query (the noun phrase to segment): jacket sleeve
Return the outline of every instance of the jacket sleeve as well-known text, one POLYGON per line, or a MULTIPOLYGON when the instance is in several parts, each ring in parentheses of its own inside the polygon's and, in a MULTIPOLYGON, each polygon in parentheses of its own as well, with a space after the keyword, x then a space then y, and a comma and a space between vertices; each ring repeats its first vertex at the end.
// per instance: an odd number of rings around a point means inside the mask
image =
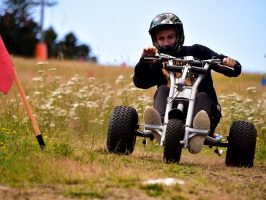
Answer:
MULTIPOLYGON (((228 57, 222 54, 219 54, 215 52, 207 47, 201 45, 195 44, 197 45, 193 45, 196 52, 194 53, 197 54, 198 54, 198 58, 201 59, 210 59, 214 57, 218 58, 222 60, 224 59, 222 58, 228 57)), ((227 69, 228 68, 224 68, 217 66, 212 66, 211 70, 212 69, 217 72, 220 73, 224 74, 225 76, 232 77, 236 77, 241 74, 241 64, 237 61, 236 61, 237 63, 233 70, 227 69)))
POLYGON ((144 89, 146 89, 158 85, 156 86, 167 84, 167 82, 162 72, 161 63, 158 62, 154 63, 150 63, 140 60, 135 67, 133 79, 133 81, 136 87, 144 89))
MULTIPOLYGON (((236 60, 236 64, 234 68, 232 69, 230 69, 222 67, 216 66, 212 67, 213 70, 219 73, 221 73, 225 75, 225 76, 232 77, 236 77, 240 75, 241 73, 242 68, 240 63, 237 61, 236 60)), ((219 57, 217 58, 221 58, 219 59, 224 60, 222 59, 228 56, 225 56, 221 54, 217 56, 219 57)))

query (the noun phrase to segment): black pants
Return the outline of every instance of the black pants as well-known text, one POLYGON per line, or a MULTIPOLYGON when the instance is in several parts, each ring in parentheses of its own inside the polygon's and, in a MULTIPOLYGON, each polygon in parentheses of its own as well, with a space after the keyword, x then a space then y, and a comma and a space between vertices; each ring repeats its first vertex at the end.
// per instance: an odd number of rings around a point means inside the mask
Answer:
MULTIPOLYGON (((209 117, 211 122, 210 135, 212 136, 219 122, 221 117, 220 106, 213 102, 212 101, 207 94, 203 92, 200 92, 196 94, 195 105, 194 107, 193 120, 195 116, 200 110, 205 110, 209 117)), ((170 88, 164 85, 158 87, 156 92, 154 96, 154 103, 153 107, 158 111, 162 118, 163 121, 165 113, 166 108, 167 100, 169 94, 170 88)))

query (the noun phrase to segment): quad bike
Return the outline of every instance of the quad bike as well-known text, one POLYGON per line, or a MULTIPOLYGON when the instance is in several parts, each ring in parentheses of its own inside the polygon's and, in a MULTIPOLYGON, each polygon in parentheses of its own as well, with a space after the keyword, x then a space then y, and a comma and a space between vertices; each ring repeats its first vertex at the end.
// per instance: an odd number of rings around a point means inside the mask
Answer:
MULTIPOLYGON (((126 106, 118 106, 114 108, 109 123, 107 139, 107 148, 109 152, 113 153, 130 155, 134 150, 136 137, 141 137, 154 139, 154 131, 161 135, 161 140, 160 145, 163 146, 163 158, 166 163, 179 163, 180 161, 182 150, 188 148, 188 142, 190 138, 196 135, 206 136, 204 144, 210 147, 216 147, 214 152, 221 156, 222 151, 217 148, 222 147, 227 148, 225 162, 227 166, 246 167, 252 167, 254 160, 257 131, 252 123, 240 120, 233 122, 231 126, 226 140, 222 139, 221 135, 208 136, 210 130, 192 128, 192 118, 194 107, 194 102, 198 87, 202 80, 214 64, 220 67, 228 67, 221 64, 221 60, 216 58, 205 60, 198 60, 191 56, 178 58, 164 54, 160 54, 154 57, 150 57, 144 58, 148 61, 152 61, 156 60, 162 62, 165 70, 169 73, 170 79, 170 89, 164 119, 164 123, 160 125, 144 124, 144 129, 141 131, 138 122, 138 114, 134 107, 126 106), (193 82, 189 85, 185 84, 187 77, 193 77, 193 82), (178 72, 179 76, 175 76, 178 72)), ((229 70, 234 70, 230 68, 229 70)))

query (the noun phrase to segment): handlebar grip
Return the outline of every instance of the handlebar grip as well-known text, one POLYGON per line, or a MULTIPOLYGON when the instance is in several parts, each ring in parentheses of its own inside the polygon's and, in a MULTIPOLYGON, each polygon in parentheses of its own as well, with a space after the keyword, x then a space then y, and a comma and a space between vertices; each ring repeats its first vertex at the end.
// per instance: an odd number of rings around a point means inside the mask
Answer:
MULTIPOLYGON (((179 66, 173 65, 175 66, 170 65, 166 65, 164 68, 168 71, 179 72, 183 72, 181 71, 185 68, 183 66, 179 66)), ((209 70, 202 67, 192 66, 190 68, 191 72, 200 74, 204 74, 209 70)))
POLYGON ((192 66, 200 67, 203 67, 203 62, 202 61, 194 60, 189 62, 192 66))
POLYGON ((198 67, 194 66, 191 68, 191 71, 194 73, 200 74, 204 74, 209 70, 207 69, 202 67, 198 67))
POLYGON ((181 72, 183 70, 183 66, 179 66, 173 65, 175 66, 167 65, 164 67, 167 71, 181 72))

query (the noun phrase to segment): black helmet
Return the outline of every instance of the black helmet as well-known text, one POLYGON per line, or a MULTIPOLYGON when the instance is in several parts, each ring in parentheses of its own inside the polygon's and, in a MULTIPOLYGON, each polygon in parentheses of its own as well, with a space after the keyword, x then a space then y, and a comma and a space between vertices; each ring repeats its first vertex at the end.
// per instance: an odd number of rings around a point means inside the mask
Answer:
POLYGON ((151 36, 153 44, 160 52, 165 53, 171 54, 180 50, 184 43, 185 36, 184 35, 183 25, 181 21, 175 14, 171 13, 164 13, 157 15, 152 21, 150 25, 149 32, 151 36), (168 28, 173 28, 178 32, 178 36, 179 36, 178 40, 175 44, 174 47, 170 48, 170 53, 169 51, 169 47, 168 49, 164 47, 159 47, 158 43, 156 41, 155 34, 157 30, 164 27, 168 28))

